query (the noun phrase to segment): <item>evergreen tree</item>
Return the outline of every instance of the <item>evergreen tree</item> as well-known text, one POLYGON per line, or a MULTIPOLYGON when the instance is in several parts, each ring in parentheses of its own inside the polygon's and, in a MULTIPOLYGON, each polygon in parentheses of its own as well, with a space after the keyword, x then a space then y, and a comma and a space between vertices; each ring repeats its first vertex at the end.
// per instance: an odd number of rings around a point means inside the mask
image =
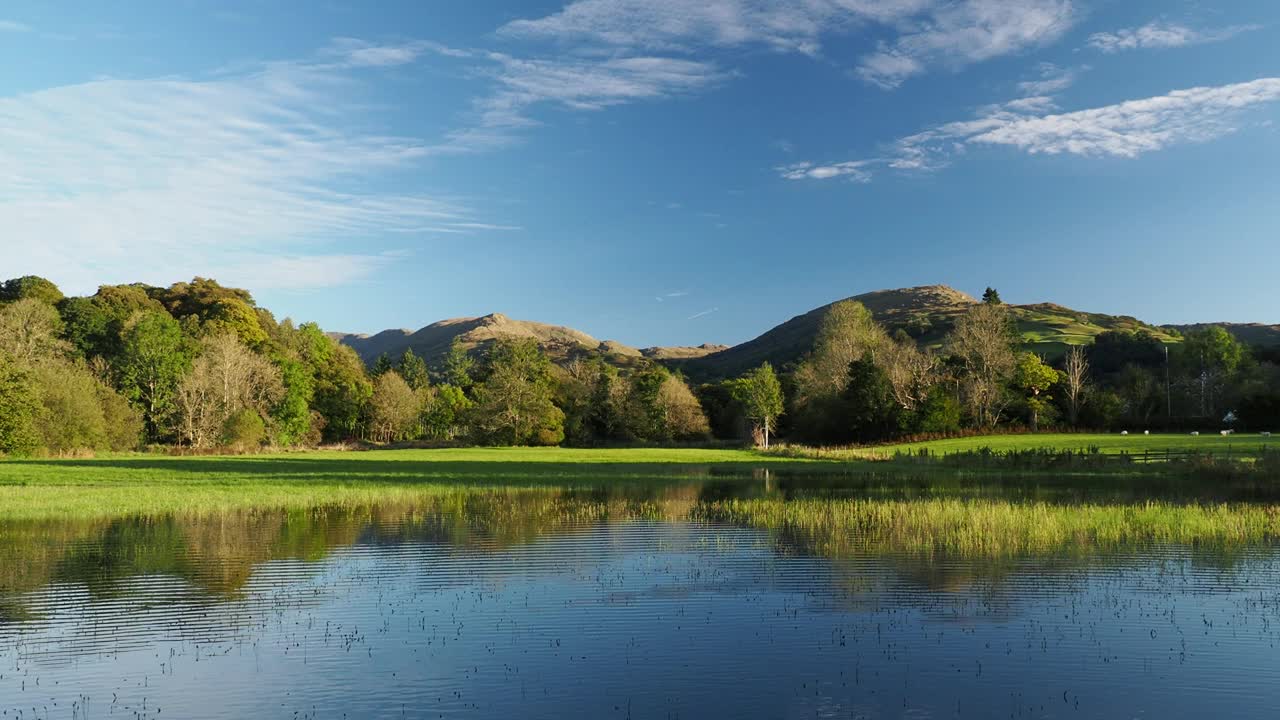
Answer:
POLYGON ((473 373, 475 365, 475 361, 458 337, 454 337, 443 363, 443 374, 445 382, 464 391, 470 390, 474 383, 473 373))
POLYGON ((388 372, 393 370, 394 367, 387 353, 383 352, 377 358, 369 373, 371 377, 376 378, 380 377, 388 372))
POLYGON ((984 292, 982 298, 983 303, 991 305, 999 305, 1003 304, 1000 296, 997 290, 991 287, 987 287, 984 292))
POLYGON ((429 375, 427 366, 424 360, 415 354, 411 347, 404 351, 396 366, 396 370, 409 386, 416 391, 425 388, 429 385, 429 375))
POLYGON ((891 382, 886 372, 876 364, 869 352, 851 363, 848 370, 848 383, 842 397, 846 419, 854 440, 865 443, 885 439, 898 431, 901 406, 895 401, 891 382))

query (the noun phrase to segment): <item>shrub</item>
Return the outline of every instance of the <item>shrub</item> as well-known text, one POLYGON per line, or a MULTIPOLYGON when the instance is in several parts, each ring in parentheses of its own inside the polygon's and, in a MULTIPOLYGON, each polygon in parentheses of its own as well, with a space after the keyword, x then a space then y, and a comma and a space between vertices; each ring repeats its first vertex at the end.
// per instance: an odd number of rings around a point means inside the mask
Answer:
POLYGON ((236 452, 246 452, 259 448, 266 436, 266 426, 258 412, 250 409, 243 409, 231 415, 225 422, 223 426, 221 439, 224 446, 236 452))

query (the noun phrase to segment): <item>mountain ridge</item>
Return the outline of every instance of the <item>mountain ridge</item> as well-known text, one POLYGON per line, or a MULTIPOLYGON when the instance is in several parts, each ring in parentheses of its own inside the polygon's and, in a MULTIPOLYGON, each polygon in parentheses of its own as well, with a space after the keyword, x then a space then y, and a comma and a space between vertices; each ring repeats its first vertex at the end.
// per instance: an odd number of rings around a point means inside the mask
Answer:
MULTIPOLYGON (((904 332, 924 345, 939 346, 955 319, 979 300, 947 285, 927 285, 906 288, 875 290, 828 303, 790 318, 750 340, 731 346, 719 345, 634 347, 615 340, 601 341, 584 332, 566 326, 514 319, 502 313, 440 320, 416 330, 391 329, 372 334, 330 333, 333 337, 356 351, 370 365, 383 353, 394 359, 409 348, 433 365, 447 352, 455 337, 468 349, 476 353, 498 338, 532 338, 558 363, 577 357, 597 356, 624 368, 646 359, 667 364, 699 380, 733 376, 767 361, 780 367, 797 360, 811 349, 825 312, 834 304, 850 300, 861 302, 890 333, 904 332)), ((1257 323, 1211 323, 1176 325, 1151 325, 1131 316, 1079 311, 1051 302, 1009 305, 1018 331, 1029 348, 1050 357, 1059 356, 1067 346, 1086 343, 1105 330, 1147 330, 1165 342, 1177 342, 1182 331, 1212 324, 1227 328, 1243 342, 1261 346, 1280 346, 1280 326, 1257 323)))

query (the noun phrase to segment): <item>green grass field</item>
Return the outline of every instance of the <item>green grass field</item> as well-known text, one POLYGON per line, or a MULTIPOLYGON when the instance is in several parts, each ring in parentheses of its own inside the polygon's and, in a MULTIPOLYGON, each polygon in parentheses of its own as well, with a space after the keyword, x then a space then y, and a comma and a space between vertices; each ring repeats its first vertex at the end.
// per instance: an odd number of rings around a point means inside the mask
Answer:
POLYGON ((90 459, 0 460, 0 519, 180 512, 189 510, 218 511, 254 507, 305 507, 321 504, 362 504, 413 500, 461 484, 473 486, 578 484, 602 481, 685 479, 711 473, 748 473, 760 467, 839 468, 841 463, 770 456, 746 450, 706 449, 673 449, 463 448, 353 452, 324 451, 258 455, 181 457, 152 455, 120 455, 90 459))
MULTIPOLYGON (((746 450, 634 448, 602 449, 537 448, 475 448, 349 452, 327 451, 237 456, 203 456, 119 455, 90 459, 0 460, 0 520, 20 518, 92 517, 196 511, 211 512, 259 507, 283 508, 410 501, 463 485, 476 487, 580 485, 602 481, 658 484, 717 476, 748 475, 762 467, 803 474, 894 473, 895 462, 867 462, 891 457, 895 452, 927 448, 934 453, 954 453, 989 448, 1000 451, 1042 448, 1079 450, 1097 446, 1104 453, 1174 450, 1231 451, 1237 456, 1256 455, 1262 447, 1280 447, 1258 436, 1189 436, 1043 435, 985 437, 841 450, 790 448, 776 454, 746 450)), ((1100 470, 1099 475, 1139 472, 1129 467, 1100 470)), ((903 464, 904 472, 920 474, 920 466, 903 464)), ((1143 472, 1161 472, 1152 466, 1143 472)))

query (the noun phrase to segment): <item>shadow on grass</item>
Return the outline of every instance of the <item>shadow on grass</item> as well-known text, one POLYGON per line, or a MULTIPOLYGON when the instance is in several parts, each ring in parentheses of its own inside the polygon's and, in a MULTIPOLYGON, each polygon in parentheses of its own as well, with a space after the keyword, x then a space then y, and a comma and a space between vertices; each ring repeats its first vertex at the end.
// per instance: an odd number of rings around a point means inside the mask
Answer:
POLYGON ((664 477, 751 476, 764 470, 789 474, 829 474, 853 471, 856 467, 848 463, 827 462, 790 464, 775 461, 753 462, 645 462, 585 460, 576 462, 479 460, 391 460, 370 458, 224 456, 220 457, 184 457, 81 459, 34 459, 5 461, 5 466, 29 468, 39 476, 56 477, 58 472, 70 469, 130 471, 188 476, 206 476, 211 483, 230 479, 376 481, 406 482, 415 479, 429 480, 459 478, 471 480, 561 478, 604 479, 619 477, 664 477))

